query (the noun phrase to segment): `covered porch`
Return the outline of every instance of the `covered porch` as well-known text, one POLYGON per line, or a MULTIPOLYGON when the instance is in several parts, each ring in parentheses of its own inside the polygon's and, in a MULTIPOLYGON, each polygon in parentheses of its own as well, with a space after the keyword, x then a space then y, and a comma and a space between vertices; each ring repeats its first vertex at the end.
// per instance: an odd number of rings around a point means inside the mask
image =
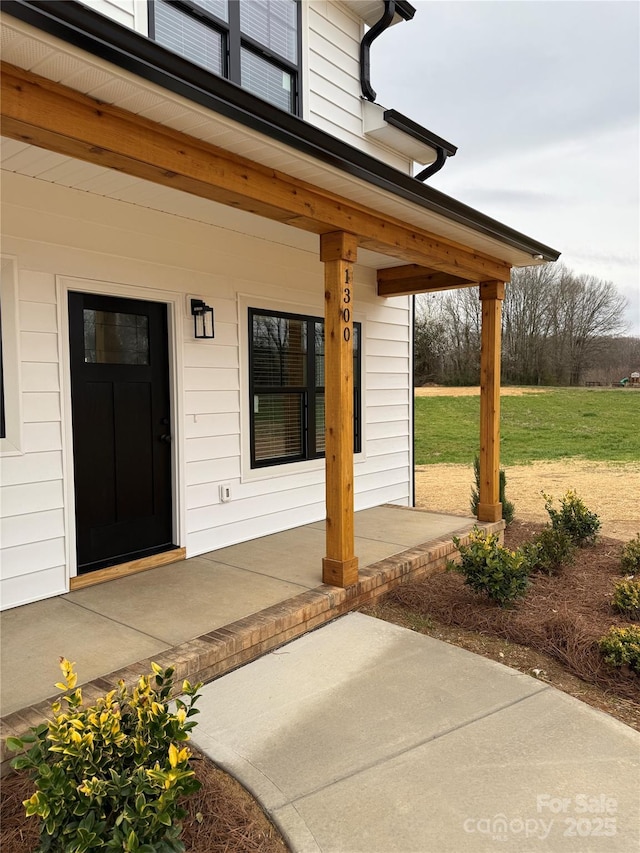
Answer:
MULTIPOLYGON (((428 215, 423 204, 400 204, 390 195, 382 210, 380 192, 367 187, 362 201, 352 202, 348 196, 354 187, 341 181, 342 195, 324 187, 326 167, 314 167, 310 180, 303 180, 133 113, 117 105, 105 105, 84 94, 18 66, 3 65, 3 134, 13 140, 109 171, 163 187, 233 209, 254 222, 258 218, 278 224, 278 240, 295 241, 300 230, 310 237, 323 270, 325 361, 325 546, 316 552, 316 581, 347 589, 361 581, 360 568, 368 564, 354 537, 354 335, 354 314, 359 307, 354 284, 355 268, 375 270, 375 298, 392 301, 415 294, 464 287, 476 288, 483 303, 479 521, 498 522, 502 515, 499 499, 499 424, 500 318, 504 287, 514 263, 531 263, 533 256, 530 248, 486 236, 465 210, 450 216, 442 209, 440 196, 432 200, 428 215)), ((188 539, 185 522, 178 519, 175 540, 180 547, 188 539)), ((421 185, 411 179, 411 202, 421 185)), ((75 520, 69 503, 69 530, 74 531, 75 520)), ((288 168, 293 169, 292 152, 287 148, 288 168)), ((410 352, 405 377, 410 382, 410 352)), ((71 589, 76 580, 71 559, 71 589)), ((218 121, 212 112, 206 121, 218 121)), ((197 551, 187 543, 186 553, 197 551)), ((178 444, 182 426, 178 418, 178 444)), ((254 133, 253 142, 264 140, 254 133)))
MULTIPOLYGON (((454 550, 452 536, 466 537, 473 526, 474 519, 386 505, 355 514, 355 542, 361 561, 358 583, 346 590, 318 583, 318 564, 325 546, 325 522, 313 523, 144 572, 10 610, 2 614, 2 683, 1 706, 3 736, 20 732, 45 716, 58 674, 58 657, 62 655, 75 662, 88 702, 122 678, 131 683, 149 668, 150 661, 176 666, 178 679, 211 680, 381 595, 402 582, 440 571, 454 550)), ((501 531, 503 522, 481 526, 501 531)))

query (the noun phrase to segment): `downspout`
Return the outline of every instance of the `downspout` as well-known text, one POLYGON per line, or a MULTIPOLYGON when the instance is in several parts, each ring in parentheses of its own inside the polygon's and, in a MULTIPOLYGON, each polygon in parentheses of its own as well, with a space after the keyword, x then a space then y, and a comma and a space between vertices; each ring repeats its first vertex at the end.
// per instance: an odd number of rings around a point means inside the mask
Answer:
POLYGON ((361 90, 364 98, 374 103, 377 95, 371 86, 370 79, 370 50, 372 42, 391 25, 396 11, 396 0, 384 0, 385 9, 382 17, 367 31, 362 40, 360 46, 360 76, 361 90))
MULTIPOLYGON (((392 24, 396 11, 396 0, 384 0, 384 12, 382 16, 364 35, 360 45, 360 80, 362 95, 367 100, 375 103, 376 93, 371 86, 370 75, 370 51, 373 41, 380 35, 392 24)), ((437 145, 436 150, 436 160, 420 172, 414 176, 418 181, 423 182, 443 168, 448 156, 455 154, 455 149, 451 151, 437 145)), ((408 11, 404 8, 398 8, 398 13, 406 19, 408 11)))
POLYGON ((413 177, 422 182, 442 169, 448 156, 452 156, 442 147, 436 147, 437 156, 435 161, 413 177))

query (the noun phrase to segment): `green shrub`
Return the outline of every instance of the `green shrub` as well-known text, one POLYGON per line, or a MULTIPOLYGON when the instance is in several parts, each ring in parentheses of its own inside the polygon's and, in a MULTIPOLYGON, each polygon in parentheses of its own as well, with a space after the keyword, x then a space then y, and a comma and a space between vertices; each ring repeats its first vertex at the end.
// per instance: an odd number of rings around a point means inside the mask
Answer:
POLYGON ((129 851, 139 853, 180 853, 185 848, 180 838, 185 812, 177 800, 201 787, 189 766, 190 750, 184 744, 196 722, 186 720, 198 712, 195 706, 199 685, 182 684, 189 704, 178 698, 172 711, 169 702, 173 684, 173 668, 164 669, 152 663, 153 674, 141 677, 133 690, 129 691, 122 682, 93 706, 85 708, 73 664, 61 658, 64 681, 55 685, 65 693, 52 707, 54 719, 35 728, 23 739, 9 738, 6 744, 14 750, 29 749, 12 761, 13 768, 30 770, 37 791, 24 803, 27 816, 37 816, 41 819, 39 851, 82 853, 86 851, 129 851))
POLYGON ((521 550, 525 558, 530 572, 543 572, 549 575, 557 574, 563 565, 572 561, 575 553, 575 544, 564 530, 547 526, 530 542, 525 544, 521 550))
POLYGON ((624 574, 631 575, 640 574, 640 532, 635 538, 626 543, 623 549, 621 559, 621 569, 624 574))
POLYGON ((525 559, 521 553, 508 550, 499 543, 498 534, 487 534, 476 527, 471 533, 469 545, 462 545, 457 537, 452 538, 461 556, 460 566, 450 561, 448 567, 463 574, 466 584, 476 592, 486 594, 488 598, 502 606, 508 605, 517 598, 525 594, 528 584, 528 573, 525 559))
POLYGON ((545 500, 545 509, 549 515, 552 527, 557 530, 562 530, 570 537, 574 544, 580 547, 594 544, 601 523, 597 515, 587 509, 583 502, 577 495, 574 490, 569 490, 560 500, 560 510, 553 508, 553 498, 543 493, 545 500))
POLYGON ((615 609, 630 619, 640 621, 640 578, 630 578, 616 582, 612 600, 612 604, 615 609))
MULTIPOLYGON (((506 485, 506 475, 504 470, 500 468, 499 475, 499 499, 502 505, 502 517, 507 526, 512 523, 515 513, 515 508, 513 503, 507 500, 505 495, 506 485)), ((472 487, 470 505, 473 516, 477 516, 479 501, 480 477, 480 463, 479 456, 476 455, 473 462, 475 482, 475 487, 472 487)))
POLYGON ((613 666, 618 667, 628 666, 633 671, 640 674, 640 627, 635 626, 626 628, 611 627, 606 635, 600 639, 599 646, 606 662, 613 666))

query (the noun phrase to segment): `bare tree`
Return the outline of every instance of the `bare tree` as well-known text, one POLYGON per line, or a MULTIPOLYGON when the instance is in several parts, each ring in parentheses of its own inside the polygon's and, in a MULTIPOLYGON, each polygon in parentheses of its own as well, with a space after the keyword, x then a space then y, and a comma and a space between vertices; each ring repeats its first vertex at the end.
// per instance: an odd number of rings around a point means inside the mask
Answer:
POLYGON ((478 291, 476 287, 445 292, 440 299, 441 316, 447 330, 448 346, 446 355, 447 381, 451 384, 467 385, 479 383, 481 324, 481 309, 478 291))
POLYGON ((447 350, 447 340, 446 327, 443 319, 440 315, 439 302, 426 296, 416 299, 416 309, 414 333, 414 385, 423 385, 429 382, 442 382, 444 356, 447 350))
POLYGON ((547 345, 551 327, 551 322, 548 310, 557 276, 556 270, 551 264, 513 270, 511 282, 506 286, 503 310, 503 376, 506 381, 524 384, 542 384, 548 380, 547 345))
MULTIPOLYGON (((504 382, 527 384, 579 384, 596 359, 604 359, 613 339, 624 329, 623 317, 626 301, 617 291, 613 283, 585 275, 577 275, 562 265, 542 265, 513 271, 512 279, 506 288, 503 310, 503 342, 502 373, 504 382)), ((473 384, 479 381, 481 311, 477 287, 429 295, 418 300, 415 342, 416 382, 435 381, 447 384, 473 384)))
POLYGON ((617 291, 613 283, 599 280, 592 276, 577 276, 561 267, 560 278, 550 303, 552 326, 551 346, 553 371, 559 384, 578 385, 589 359, 602 349, 605 338, 624 330, 623 317, 626 301, 617 291))

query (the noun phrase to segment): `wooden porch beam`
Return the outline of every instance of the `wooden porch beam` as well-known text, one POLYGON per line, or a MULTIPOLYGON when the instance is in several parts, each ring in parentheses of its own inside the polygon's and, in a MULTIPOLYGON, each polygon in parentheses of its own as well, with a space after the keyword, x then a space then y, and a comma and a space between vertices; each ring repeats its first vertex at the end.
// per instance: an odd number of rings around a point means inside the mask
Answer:
POLYGON ((326 556, 323 560, 323 583, 347 588, 358 581, 358 559, 354 553, 354 440, 353 417, 354 390, 353 371, 353 266, 357 258, 357 240, 355 235, 340 232, 324 234, 320 239, 320 257, 324 264, 325 300, 325 436, 326 494, 326 556))
POLYGON ((116 107, 106 105, 66 87, 4 62, 1 67, 2 131, 8 137, 228 205, 319 234, 341 231, 355 235, 360 246, 387 254, 409 263, 417 263, 438 271, 478 281, 509 278, 509 268, 503 261, 441 238, 350 200, 116 107))
POLYGON ((427 267, 413 264, 397 267, 379 269, 377 273, 378 295, 386 297, 432 292, 474 286, 476 282, 467 278, 436 271, 427 267))
POLYGON ((479 500, 477 513, 479 521, 493 522, 502 519, 502 506, 499 495, 500 445, 500 379, 501 357, 501 317, 505 286, 501 280, 481 283, 479 295, 482 305, 480 387, 480 417, 479 500))

